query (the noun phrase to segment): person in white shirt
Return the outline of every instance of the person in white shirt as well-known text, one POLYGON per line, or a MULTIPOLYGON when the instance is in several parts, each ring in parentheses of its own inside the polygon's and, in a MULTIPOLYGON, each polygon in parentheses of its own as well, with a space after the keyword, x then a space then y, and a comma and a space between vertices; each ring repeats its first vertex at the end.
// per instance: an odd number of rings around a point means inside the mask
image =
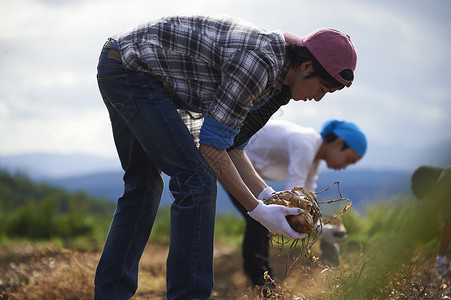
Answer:
MULTIPOLYGON (((366 151, 367 145, 366 137, 359 127, 352 123, 338 120, 332 120, 325 123, 320 133, 309 127, 304 127, 292 122, 280 120, 271 120, 252 137, 245 148, 246 153, 255 169, 264 180, 285 182, 285 189, 290 190, 295 186, 302 186, 314 191, 317 186, 316 182, 319 174, 320 161, 325 161, 328 168, 340 170, 360 160, 366 151)), ((253 285, 263 286, 265 284, 264 273, 268 272, 271 277, 272 271, 269 262, 269 243, 268 230, 258 222, 252 219, 241 207, 235 198, 229 193, 229 197, 246 220, 246 227, 244 235, 242 250, 244 270, 251 280, 253 285)), ((266 191, 268 196, 275 191, 269 186, 266 191)))

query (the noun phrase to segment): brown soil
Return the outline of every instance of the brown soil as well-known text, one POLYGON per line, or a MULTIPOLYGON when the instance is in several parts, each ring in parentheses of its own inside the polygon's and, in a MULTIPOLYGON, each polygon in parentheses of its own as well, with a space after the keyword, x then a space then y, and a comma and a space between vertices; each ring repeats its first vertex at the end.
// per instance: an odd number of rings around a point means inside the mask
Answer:
MULTIPOLYGON (((15 246, 0 249, 0 299, 92 299, 94 271, 100 254, 100 251, 86 252, 56 249, 51 247, 42 247, 31 245, 15 246)), ((345 257, 342 261, 341 269, 332 270, 318 264, 311 268, 305 268, 301 266, 284 279, 288 260, 286 256, 278 256, 275 252, 272 257, 276 280, 283 282, 275 292, 275 299, 327 299, 328 285, 332 282, 339 283, 339 274, 346 274, 346 268, 351 268, 345 257)), ((434 272, 434 258, 417 258, 413 264, 414 268, 402 270, 393 278, 393 282, 386 288, 390 290, 390 296, 386 299, 451 299, 451 278, 439 279, 434 272)), ((215 285, 211 299, 259 299, 261 294, 259 290, 255 290, 249 287, 249 283, 242 271, 240 250, 233 247, 223 246, 215 246, 215 285)), ((168 247, 159 245, 148 245, 141 260, 140 267, 139 288, 133 299, 137 300, 150 299, 165 299, 165 265, 168 247)))

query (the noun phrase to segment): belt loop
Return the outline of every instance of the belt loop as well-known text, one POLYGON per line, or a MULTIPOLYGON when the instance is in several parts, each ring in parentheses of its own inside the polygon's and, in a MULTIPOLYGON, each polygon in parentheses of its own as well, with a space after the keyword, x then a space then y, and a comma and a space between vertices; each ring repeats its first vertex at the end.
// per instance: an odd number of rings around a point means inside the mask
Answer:
POLYGON ((116 41, 114 39, 110 38, 108 40, 113 44, 116 49, 116 50, 120 51, 120 50, 119 46, 118 46, 116 41))

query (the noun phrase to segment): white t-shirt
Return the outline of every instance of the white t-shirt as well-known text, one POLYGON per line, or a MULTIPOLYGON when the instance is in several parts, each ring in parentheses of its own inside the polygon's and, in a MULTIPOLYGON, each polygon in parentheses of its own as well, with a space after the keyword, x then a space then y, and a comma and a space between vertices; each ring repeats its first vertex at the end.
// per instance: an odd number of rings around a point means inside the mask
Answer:
POLYGON ((256 170, 263 179, 274 181, 285 181, 285 189, 291 189, 297 185, 303 186, 313 191, 316 189, 316 181, 318 177, 319 169, 319 161, 315 161, 315 156, 321 146, 322 138, 318 132, 312 128, 308 127, 304 127, 291 122, 280 120, 270 120, 267 124, 252 137, 245 149, 246 153, 256 170))

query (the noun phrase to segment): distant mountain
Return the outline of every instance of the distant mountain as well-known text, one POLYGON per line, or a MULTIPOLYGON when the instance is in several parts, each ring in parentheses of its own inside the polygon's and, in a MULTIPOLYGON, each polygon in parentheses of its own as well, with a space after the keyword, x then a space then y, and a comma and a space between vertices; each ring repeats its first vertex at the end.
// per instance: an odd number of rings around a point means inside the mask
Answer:
MULTIPOLYGON (((337 181, 339 183, 342 196, 350 199, 353 203, 353 208, 362 211, 369 204, 382 200, 386 200, 398 196, 411 196, 410 185, 410 181, 411 173, 404 171, 365 170, 364 170, 348 170, 344 171, 325 171, 319 174, 318 185, 317 191, 320 191, 337 181)), ((335 185, 328 190, 330 191, 318 195, 318 199, 323 201, 333 199, 339 194, 335 185)))
MULTIPOLYGON (((58 187, 64 188, 70 191, 84 191, 93 197, 103 197, 115 202, 122 194, 123 190, 122 173, 117 160, 111 160, 90 156, 79 155, 71 156, 44 154, 12 156, 0 156, 0 168, 15 172, 19 171, 28 174, 30 178, 58 187)), ((345 171, 333 171, 325 170, 320 173, 317 191, 325 189, 335 182, 339 182, 340 191, 342 196, 351 200, 353 204, 353 209, 363 211, 367 205, 381 200, 385 200, 400 195, 410 195, 409 183, 411 174, 405 171, 359 170, 350 169, 345 171)), ((227 212, 237 212, 222 186, 218 183, 217 210, 219 214, 227 212)), ((317 195, 319 201, 338 199, 340 195, 337 186, 333 185, 328 191, 317 195)), ((165 185, 161 205, 170 205, 173 199, 168 189, 169 176, 163 175, 165 185)), ((276 191, 284 189, 283 183, 277 182, 268 182, 276 191)), ((347 203, 341 202, 336 204, 327 205, 328 208, 342 207, 347 203)))
MULTIPOLYGON (((385 200, 400 195, 410 195, 409 184, 410 174, 403 172, 373 171, 356 171, 350 170, 345 172, 338 172, 326 171, 320 174, 317 192, 325 189, 330 185, 337 181, 339 182, 340 191, 342 196, 351 200, 353 204, 353 209, 363 211, 367 205, 380 200, 385 200)), ((72 191, 83 190, 89 194, 96 197, 103 197, 113 201, 122 195, 123 189, 122 172, 111 172, 59 179, 45 180, 49 184, 72 191)), ((229 201, 227 193, 219 183, 218 186, 217 209, 218 213, 233 212, 237 212, 231 201, 229 201)), ((317 195, 319 201, 331 200, 341 198, 336 184, 327 191, 317 195)), ((165 186, 161 204, 166 206, 171 204, 173 198, 168 189, 169 176, 163 175, 165 186)), ((268 182, 275 190, 284 190, 283 183, 277 182, 268 182)), ((336 204, 327 206, 331 208, 344 207, 348 202, 341 202, 336 204)))
POLYGON ((106 171, 120 171, 121 169, 120 163, 118 159, 111 159, 90 155, 66 155, 46 153, 34 153, 32 154, 13 155, 5 156, 0 156, 0 168, 8 171, 12 173, 20 172, 26 174, 33 179, 53 178, 70 177, 106 171))

